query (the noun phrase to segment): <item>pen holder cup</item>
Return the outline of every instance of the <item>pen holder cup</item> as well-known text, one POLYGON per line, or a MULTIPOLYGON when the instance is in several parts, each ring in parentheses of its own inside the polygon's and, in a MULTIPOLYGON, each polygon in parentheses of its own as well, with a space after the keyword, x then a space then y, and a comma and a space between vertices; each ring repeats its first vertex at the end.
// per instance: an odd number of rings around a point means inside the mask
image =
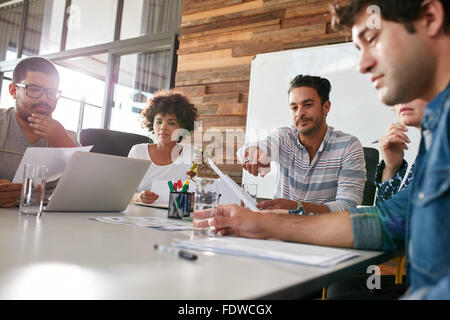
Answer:
POLYGON ((170 192, 169 198, 168 209, 168 218, 181 219, 184 217, 190 217, 194 207, 194 192, 170 192))

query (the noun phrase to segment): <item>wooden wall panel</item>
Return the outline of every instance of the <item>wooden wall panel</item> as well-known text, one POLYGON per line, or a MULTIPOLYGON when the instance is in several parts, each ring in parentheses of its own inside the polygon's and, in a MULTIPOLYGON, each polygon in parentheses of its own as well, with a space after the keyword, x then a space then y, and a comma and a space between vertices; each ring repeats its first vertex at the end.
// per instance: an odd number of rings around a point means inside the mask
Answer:
POLYGON ((236 13, 262 8, 263 4, 263 0, 254 0, 256 1, 251 1, 234 5, 221 7, 216 7, 215 9, 203 11, 191 14, 182 14, 181 24, 185 23, 205 19, 236 13))
POLYGON ((245 2, 242 0, 193 0, 189 1, 183 1, 183 15, 187 15, 193 13, 203 11, 204 11, 206 7, 208 10, 218 9, 216 8, 223 8, 232 5, 241 4, 239 3, 245 2))
MULTIPOLYGON (((241 183, 242 171, 234 153, 245 142, 245 130, 249 91, 250 69, 252 59, 256 54, 350 41, 352 35, 333 32, 330 27, 331 17, 329 10, 329 1, 323 0, 184 0, 183 4, 178 53, 178 66, 175 82, 176 90, 189 98, 199 110, 200 129, 196 132, 197 137, 208 132, 210 137, 214 131, 222 135, 218 142, 223 143, 223 164, 219 166, 237 182, 241 183), (227 132, 238 131, 238 141, 227 138, 227 132)), ((211 140, 201 142, 202 147, 211 146, 211 140)), ((212 175, 211 170, 205 170, 206 175, 212 175)))

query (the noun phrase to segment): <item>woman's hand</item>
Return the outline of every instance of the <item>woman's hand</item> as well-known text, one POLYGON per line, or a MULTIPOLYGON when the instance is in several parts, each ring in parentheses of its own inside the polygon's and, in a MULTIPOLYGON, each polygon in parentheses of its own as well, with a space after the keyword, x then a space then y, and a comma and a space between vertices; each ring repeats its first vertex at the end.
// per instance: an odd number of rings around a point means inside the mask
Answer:
POLYGON ((390 126, 388 130, 384 136, 380 138, 379 142, 379 146, 383 159, 385 163, 385 168, 383 174, 382 181, 386 181, 393 177, 400 167, 402 163, 404 156, 404 150, 407 150, 408 148, 407 144, 410 143, 410 139, 408 137, 405 133, 408 129, 403 124, 395 123, 390 126))
POLYGON ((148 190, 145 190, 138 193, 137 192, 133 198, 134 201, 142 202, 143 203, 150 204, 156 201, 159 197, 160 196, 148 190))
POLYGON ((193 178, 196 176, 196 172, 191 171, 187 171, 186 174, 187 175, 192 179, 193 178))

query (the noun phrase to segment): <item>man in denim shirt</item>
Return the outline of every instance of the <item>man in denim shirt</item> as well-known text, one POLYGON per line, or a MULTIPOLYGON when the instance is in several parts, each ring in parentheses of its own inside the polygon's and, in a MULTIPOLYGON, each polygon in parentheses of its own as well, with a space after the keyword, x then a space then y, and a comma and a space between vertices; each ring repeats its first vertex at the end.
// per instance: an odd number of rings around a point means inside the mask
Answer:
POLYGON ((391 250, 406 249, 409 287, 406 297, 413 299, 424 298, 434 299, 445 298, 450 299, 450 251, 448 247, 450 243, 450 151, 449 147, 450 99, 450 61, 447 56, 450 51, 449 1, 416 0, 401 4, 402 8, 397 8, 392 1, 352 1, 348 8, 337 11, 342 23, 352 27, 353 42, 361 51, 360 72, 371 74, 374 85, 379 91, 380 98, 385 104, 392 105, 417 98, 432 100, 426 108, 422 123, 422 138, 418 156, 416 160, 415 178, 411 186, 389 200, 379 203, 376 208, 350 210, 354 248, 391 250), (381 28, 368 28, 368 23, 374 16, 368 5, 377 4, 381 10, 381 28), (403 24, 394 21, 405 21, 403 24))
POLYGON ((422 139, 416 163, 415 178, 408 187, 376 207, 353 209, 348 212, 332 213, 309 216, 279 215, 268 212, 255 212, 233 205, 220 207, 211 223, 221 234, 232 233, 241 236, 255 238, 270 238, 321 245, 363 249, 392 250, 405 249, 408 263, 407 272, 409 289, 403 298, 410 299, 450 299, 450 85, 450 2, 446 0, 412 0, 399 2, 398 0, 352 0, 347 7, 335 8, 335 22, 352 28, 353 41, 361 52, 360 69, 361 73, 369 73, 382 101, 389 106, 419 98, 431 101, 425 110, 422 126, 422 139), (381 11, 381 17, 376 13, 381 11))

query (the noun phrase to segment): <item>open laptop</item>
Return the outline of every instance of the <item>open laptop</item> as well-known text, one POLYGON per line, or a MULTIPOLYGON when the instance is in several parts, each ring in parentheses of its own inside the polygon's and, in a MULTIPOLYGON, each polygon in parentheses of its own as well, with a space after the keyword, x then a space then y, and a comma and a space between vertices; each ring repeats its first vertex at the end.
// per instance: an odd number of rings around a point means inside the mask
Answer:
POLYGON ((150 161, 96 153, 84 152, 75 152, 72 156, 47 205, 43 211, 121 211, 125 210, 150 165, 150 161))

